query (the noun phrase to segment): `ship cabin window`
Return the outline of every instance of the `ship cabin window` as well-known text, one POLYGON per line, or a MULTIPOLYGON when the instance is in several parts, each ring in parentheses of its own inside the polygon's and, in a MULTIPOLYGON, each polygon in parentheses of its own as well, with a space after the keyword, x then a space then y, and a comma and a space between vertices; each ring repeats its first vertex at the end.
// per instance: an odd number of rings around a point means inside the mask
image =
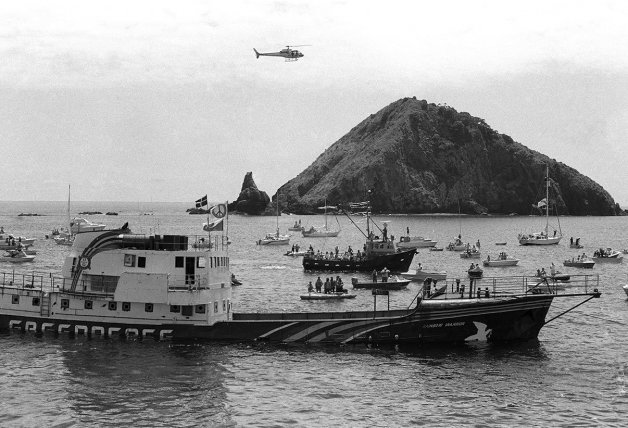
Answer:
POLYGON ((179 305, 170 305, 170 312, 173 313, 180 313, 181 309, 179 305))
POLYGON ((61 299, 61 308, 64 309, 68 309, 69 307, 69 299, 61 299))
POLYGON ((145 312, 153 312, 153 309, 154 307, 152 303, 146 303, 145 306, 145 312))
POLYGON ((224 300, 222 301, 223 305, 223 312, 226 312, 226 300, 224 300))
POLYGON ((12 304, 19 304, 19 297, 21 296, 17 295, 12 295, 12 304))
POLYGON ((40 298, 38 297, 33 297, 32 300, 32 306, 40 306, 40 298))
POLYGON ((184 266, 184 257, 175 257, 175 268, 183 268, 184 266))
POLYGON ((137 267, 140 268, 145 268, 146 266, 146 257, 138 256, 137 261, 137 267))
POLYGON ((188 316, 188 317, 193 315, 193 306, 189 305, 185 305, 183 306, 182 307, 182 315, 184 316, 188 316))
POLYGON ((196 305, 195 308, 195 312, 199 314, 204 314, 206 311, 206 306, 204 305, 196 305))
POLYGON ((218 313, 218 302, 214 302, 214 313, 218 313))
POLYGON ((131 307, 131 303, 129 302, 123 302, 122 305, 122 310, 125 311, 130 311, 131 307))
POLYGON ((72 265, 71 272, 74 272, 77 265, 77 259, 75 256, 72 260, 72 265))
POLYGON ((85 300, 84 303, 84 308, 89 310, 93 309, 93 301, 89 300, 85 300))
POLYGON ((116 311, 117 309, 117 302, 111 301, 108 304, 108 309, 111 311, 116 311))
POLYGON ((197 268, 205 268, 206 266, 206 259, 203 257, 198 257, 197 260, 197 268))
POLYGON ((136 256, 131 254, 125 254, 124 257, 124 266, 129 267, 133 267, 135 266, 135 262, 136 256))

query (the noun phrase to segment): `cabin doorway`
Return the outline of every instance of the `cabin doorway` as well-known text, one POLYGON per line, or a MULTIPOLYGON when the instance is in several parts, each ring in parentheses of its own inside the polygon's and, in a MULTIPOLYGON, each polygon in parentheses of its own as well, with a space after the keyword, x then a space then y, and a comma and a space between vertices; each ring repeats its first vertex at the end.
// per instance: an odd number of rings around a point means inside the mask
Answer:
POLYGON ((185 257, 185 273, 186 285, 195 284, 195 264, 196 258, 194 257, 185 257))

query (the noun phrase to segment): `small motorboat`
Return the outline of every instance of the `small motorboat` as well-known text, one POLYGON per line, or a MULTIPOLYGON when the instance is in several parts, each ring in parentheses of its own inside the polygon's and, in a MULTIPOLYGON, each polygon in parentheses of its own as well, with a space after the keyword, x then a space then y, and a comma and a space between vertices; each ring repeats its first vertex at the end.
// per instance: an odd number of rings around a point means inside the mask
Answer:
POLYGON ((428 278, 439 281, 446 280, 447 276, 446 271, 435 271, 427 270, 420 268, 416 270, 412 270, 399 274, 404 278, 408 279, 412 281, 423 281, 428 278))
POLYGON ((480 258, 481 254, 477 249, 467 249, 460 253, 460 258, 480 258))
POLYGON ((70 233, 75 234, 85 232, 100 231, 106 228, 106 224, 100 224, 91 222, 84 218, 74 218, 70 223, 70 233))
POLYGON ((564 260, 563 265, 567 267, 584 268, 590 269, 594 267, 595 263, 596 262, 592 260, 579 258, 580 259, 573 259, 569 260, 564 260))
POLYGON ((288 231, 292 231, 301 232, 305 229, 303 226, 293 226, 288 228, 288 231))
POLYGON ((234 274, 232 272, 231 277, 231 285, 233 286, 237 286, 242 285, 242 282, 236 278, 234 274))
POLYGON ((444 248, 442 247, 431 247, 430 246, 429 251, 444 251, 444 248))
POLYGON ((627 296, 628 296, 628 285, 625 285, 624 284, 623 289, 627 296))
POLYGON ((496 242, 495 245, 503 246, 508 244, 506 243, 508 242, 496 242))
POLYGON ((492 259, 488 256, 486 260, 483 261, 483 266, 488 267, 500 267, 515 266, 519 263, 519 259, 509 256, 505 252, 501 252, 496 258, 492 259))
POLYGON ((620 263, 624 260, 621 252, 609 248, 605 249, 601 248, 595 251, 592 260, 596 262, 601 262, 620 263))
POLYGON ((311 292, 305 295, 301 295, 300 298, 302 300, 333 300, 352 299, 356 297, 356 294, 350 294, 345 291, 345 292, 320 293, 315 292, 311 292))
POLYGON ((308 254, 308 251, 304 250, 302 251, 288 251, 285 253, 284 254, 285 256, 298 257, 304 256, 308 254))
POLYGON ((386 281, 369 282, 365 281, 359 281, 357 277, 352 277, 351 281, 354 288, 369 289, 374 289, 374 288, 386 290, 399 290, 406 287, 411 281, 410 279, 400 280, 395 276, 395 277, 390 278, 386 281))
POLYGON ((10 250, 1 258, 3 261, 7 261, 13 263, 19 263, 30 262, 34 260, 35 256, 33 255, 27 255, 24 251, 20 250, 10 250))

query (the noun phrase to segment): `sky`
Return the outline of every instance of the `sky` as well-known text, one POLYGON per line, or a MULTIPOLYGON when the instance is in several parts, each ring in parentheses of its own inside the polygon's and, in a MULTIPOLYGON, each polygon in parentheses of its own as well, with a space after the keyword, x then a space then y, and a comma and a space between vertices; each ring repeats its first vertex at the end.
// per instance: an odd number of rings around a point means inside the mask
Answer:
POLYGON ((628 1, 445 1, 194 1, 56 1, 0 2, 0 155, 7 169, 0 187, 0 200, 39 201, 66 200, 69 183, 74 201, 192 201, 206 194, 211 201, 236 200, 246 172, 251 171, 258 187, 272 196, 279 187, 303 171, 325 150, 365 118, 400 98, 414 96, 483 118, 493 129, 572 167, 601 184, 619 204, 628 205, 628 156, 626 131, 628 127, 628 1), (256 58, 252 48, 262 52, 278 51, 288 45, 299 45, 305 56, 295 63, 272 57, 256 58))

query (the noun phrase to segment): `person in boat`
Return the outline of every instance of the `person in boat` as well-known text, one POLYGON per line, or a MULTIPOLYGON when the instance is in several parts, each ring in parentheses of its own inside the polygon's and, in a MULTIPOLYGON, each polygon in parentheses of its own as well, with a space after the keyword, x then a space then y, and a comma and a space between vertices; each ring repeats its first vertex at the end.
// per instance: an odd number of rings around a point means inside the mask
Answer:
POLYGON ((576 240, 576 245, 579 245, 580 238, 578 237, 576 240))
POLYGON ((390 271, 385 267, 384 268, 382 271, 382 282, 388 282, 389 274, 390 271))
POLYGON ((307 288, 308 289, 308 293, 312 293, 314 291, 314 287, 312 283, 312 281, 309 281, 307 288))
POLYGON ((348 246, 348 250, 347 250, 350 255, 353 255, 353 251, 350 245, 348 246))
POLYGON ((408 237, 410 235, 409 228, 408 226, 406 229, 406 230, 408 237))
POLYGON ((388 237, 388 233, 386 224, 385 223, 382 232, 384 241, 387 241, 388 237))
POLYGON ((485 291, 484 293, 486 298, 489 298, 490 296, 489 288, 487 287, 486 286, 485 291))
POLYGON ((324 284, 324 292, 325 294, 329 294, 330 290, 331 290, 331 286, 330 279, 328 278, 326 278, 326 280, 324 284))
POLYGON ((537 273, 536 275, 537 277, 541 277, 542 276, 541 273, 540 269, 537 269, 537 273))
POLYGON ((470 268, 469 266, 469 270, 470 270, 474 269, 475 265, 474 267, 474 263, 471 263, 470 268))
POLYGON ((336 288, 336 279, 332 276, 330 280, 330 292, 335 292, 336 288))
POLYGON ((557 232, 558 231, 554 230, 553 236, 556 237, 557 232))
POLYGON ((478 250, 481 248, 480 242, 479 239, 478 239, 475 246, 476 246, 478 250))
POLYGON ((377 282, 377 271, 375 270, 373 270, 372 275, 372 280, 373 282, 377 282))
POLYGON ((541 276, 543 277, 547 276, 546 272, 544 268, 545 267, 541 268, 541 276))
POLYGON ((310 243, 308 251, 312 254, 314 253, 314 250, 311 244, 310 243))
POLYGON ((570 237, 570 245, 573 245, 573 237, 570 237))
POLYGON ((487 261, 490 262, 490 255, 487 255, 487 261))
POLYGON ((344 293, 344 290, 343 283, 340 277, 338 276, 337 275, 336 282, 336 292, 344 293))
POLYGON ((421 263, 419 263, 417 269, 418 270, 422 270, 422 266, 421 263))
POLYGON ((323 283, 319 275, 315 283, 315 288, 317 293, 320 293, 323 285, 323 283))
POLYGON ((556 272, 555 266, 553 262, 552 263, 550 268, 550 272, 552 277, 555 276, 556 272))
POLYGON ((460 290, 460 280, 458 277, 456 280, 456 292, 459 292, 460 290))

